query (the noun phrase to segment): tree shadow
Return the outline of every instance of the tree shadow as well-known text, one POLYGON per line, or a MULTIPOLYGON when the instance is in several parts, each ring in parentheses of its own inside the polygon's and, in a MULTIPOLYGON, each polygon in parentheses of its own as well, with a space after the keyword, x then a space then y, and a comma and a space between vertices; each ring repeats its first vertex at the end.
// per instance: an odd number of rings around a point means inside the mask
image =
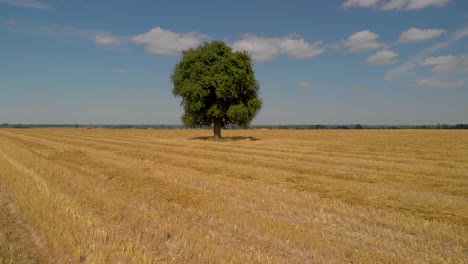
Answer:
POLYGON ((242 141, 256 141, 260 140, 260 139, 253 137, 236 136, 230 137, 215 138, 212 136, 206 136, 202 137, 193 137, 188 139, 193 140, 197 140, 210 141, 223 142, 242 141))

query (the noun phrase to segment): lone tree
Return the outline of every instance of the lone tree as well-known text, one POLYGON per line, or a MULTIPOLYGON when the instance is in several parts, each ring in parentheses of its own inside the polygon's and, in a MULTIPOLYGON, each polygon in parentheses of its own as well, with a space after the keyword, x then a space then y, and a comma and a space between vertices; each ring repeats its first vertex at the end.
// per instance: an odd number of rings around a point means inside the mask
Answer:
POLYGON ((181 104, 184 108, 185 112, 182 117, 183 124, 190 127, 196 127, 213 126, 215 138, 221 138, 221 128, 236 125, 242 127, 248 126, 262 106, 262 102, 259 96, 259 85, 255 78, 250 56, 246 52, 234 51, 222 41, 212 41, 197 48, 184 51, 181 60, 175 65, 171 79, 174 85, 173 94, 182 98, 181 104))

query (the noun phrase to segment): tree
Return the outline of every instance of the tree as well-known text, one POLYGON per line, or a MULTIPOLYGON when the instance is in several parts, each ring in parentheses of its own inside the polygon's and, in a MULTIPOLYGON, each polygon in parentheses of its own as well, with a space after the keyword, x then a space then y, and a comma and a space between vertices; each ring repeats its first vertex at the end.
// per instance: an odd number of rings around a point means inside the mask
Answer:
POLYGON ((259 86, 254 74, 251 58, 246 52, 234 51, 222 41, 212 41, 197 48, 184 51, 181 60, 175 65, 171 79, 174 85, 172 92, 175 96, 182 98, 181 104, 185 112, 181 118, 184 125, 191 127, 201 127, 213 125, 214 137, 221 138, 221 127, 236 126, 247 127, 254 118, 262 106, 262 102, 259 96, 259 86))

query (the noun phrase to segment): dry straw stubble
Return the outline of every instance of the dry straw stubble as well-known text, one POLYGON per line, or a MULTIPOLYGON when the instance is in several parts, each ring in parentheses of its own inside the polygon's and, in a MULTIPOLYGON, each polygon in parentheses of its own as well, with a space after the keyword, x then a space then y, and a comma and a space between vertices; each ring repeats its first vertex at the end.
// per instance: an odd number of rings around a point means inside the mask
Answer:
POLYGON ((0 261, 35 259, 44 262, 136 263, 173 262, 297 263, 336 262, 440 262, 463 263, 467 261, 468 187, 468 135, 466 131, 426 130, 309 131, 257 130, 225 131, 226 140, 220 141, 203 140, 212 132, 203 130, 173 130, 169 131, 82 129, 46 129, 14 130, 2 129, 0 133, 0 163, 1 209, 4 217, 0 219, 0 261), (17 229, 21 237, 11 237, 11 231, 17 229), (28 245, 29 251, 16 250, 28 245))

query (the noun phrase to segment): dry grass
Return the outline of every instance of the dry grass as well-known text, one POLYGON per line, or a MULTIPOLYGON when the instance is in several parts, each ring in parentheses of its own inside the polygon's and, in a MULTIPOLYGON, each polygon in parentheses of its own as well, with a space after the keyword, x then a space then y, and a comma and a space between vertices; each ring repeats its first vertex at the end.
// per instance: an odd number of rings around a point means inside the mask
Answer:
POLYGON ((212 131, 202 130, 171 130, 167 131, 58 129, 2 130, 0 136, 0 263, 29 263, 33 262, 58 263, 160 263, 339 263, 343 262, 468 263, 468 132, 440 130, 295 131, 267 130, 223 131, 228 138, 221 141, 206 140, 212 131))

